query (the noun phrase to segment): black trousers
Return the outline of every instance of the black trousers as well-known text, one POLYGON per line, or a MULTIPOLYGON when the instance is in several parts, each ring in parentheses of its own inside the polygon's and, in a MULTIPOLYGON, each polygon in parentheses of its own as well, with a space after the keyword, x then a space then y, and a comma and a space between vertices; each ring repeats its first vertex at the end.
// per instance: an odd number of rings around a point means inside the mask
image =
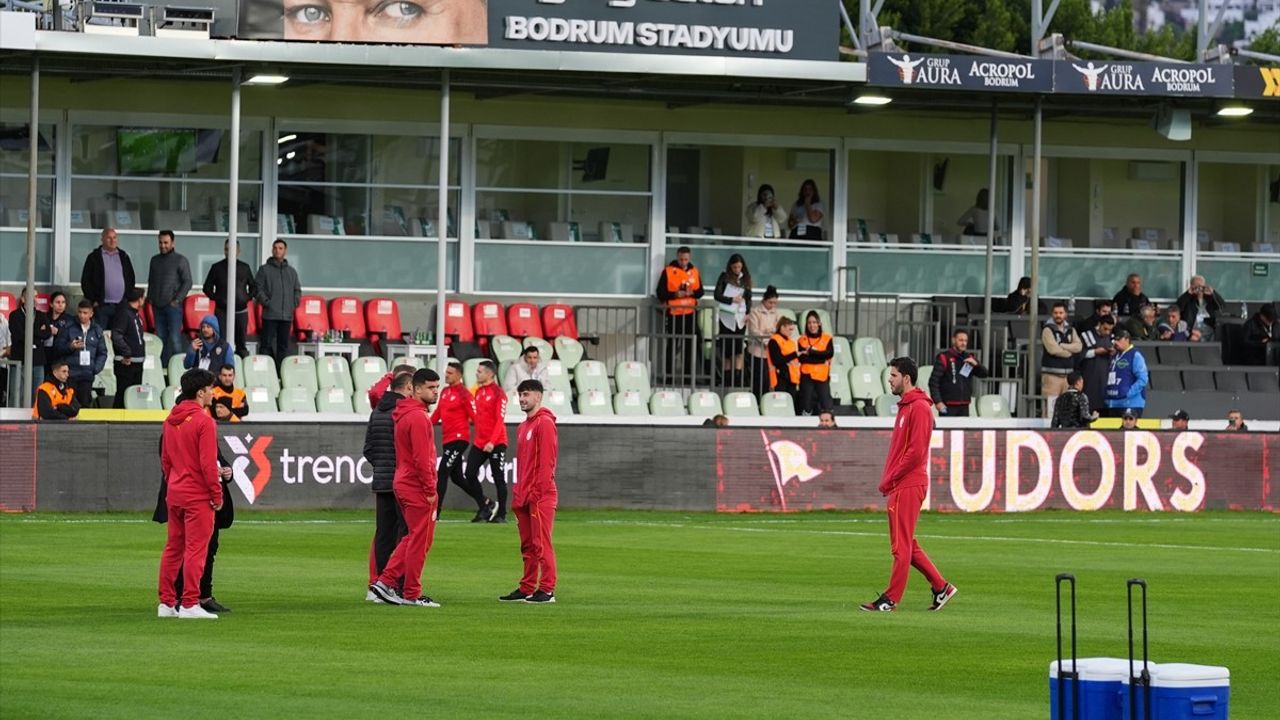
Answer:
POLYGON ((73 380, 69 382, 70 387, 74 390, 74 398, 82 408, 87 408, 92 406, 93 400, 93 388, 92 390, 93 378, 79 380, 73 380))
POLYGON ((970 404, 957 405, 947 404, 945 414, 941 415, 944 417, 970 417, 970 404))
POLYGON ((373 551, 376 570, 379 576, 384 570, 389 559, 400 541, 408 532, 404 518, 393 492, 375 492, 375 533, 373 541, 373 551))
MULTIPOLYGON (((246 310, 235 312, 235 351, 237 355, 246 356, 249 354, 245 342, 247 332, 248 316, 247 308, 246 310)), ((225 338, 228 325, 225 310, 219 309, 217 313, 217 318, 221 327, 221 336, 225 338)))
POLYGON ((469 441, 459 440, 445 444, 438 466, 438 479, 437 490, 439 498, 438 508, 443 508, 446 491, 450 480, 476 502, 478 509, 483 509, 487 502, 478 481, 468 479, 464 473, 463 462, 464 456, 470 445, 469 441))
POLYGON ((789 394, 793 401, 793 405, 799 414, 800 410, 799 388, 789 383, 789 377, 785 377, 786 372, 785 370, 779 374, 778 381, 776 387, 772 388, 771 392, 781 392, 789 394))
MULTIPOLYGON (((204 600, 213 597, 213 577, 215 557, 219 547, 219 540, 220 530, 215 526, 208 547, 204 571, 200 583, 200 599, 204 600)), ((183 574, 180 568, 174 585, 177 598, 181 598, 183 589, 183 574)))
POLYGON ((276 362, 278 366, 289 353, 293 330, 293 320, 273 320, 263 319, 260 334, 260 353, 272 357, 276 362))
POLYGON ((683 379, 691 379, 693 366, 694 355, 697 343, 695 335, 696 325, 696 313, 681 315, 667 315, 665 323, 665 333, 667 337, 665 360, 665 370, 667 378, 672 378, 676 370, 676 357, 678 353, 682 356, 681 365, 683 379))
POLYGON ((802 376, 799 392, 799 401, 797 407, 797 414, 804 415, 815 415, 823 411, 830 411, 833 407, 833 402, 830 392, 830 385, 828 381, 817 382, 806 376, 802 376))
POLYGON ((505 475, 505 454, 507 450, 507 445, 496 445, 492 452, 486 453, 480 446, 472 445, 466 459, 466 480, 469 485, 473 485, 478 488, 482 487, 479 480, 480 470, 483 464, 488 463, 496 490, 496 496, 498 504, 498 516, 505 516, 507 507, 508 491, 505 475))
POLYGON ((752 393, 758 397, 769 391, 769 365, 766 359, 757 357, 753 355, 748 355, 749 369, 752 393))
POLYGON ((134 362, 127 365, 117 359, 114 364, 114 373, 116 380, 116 388, 113 405, 114 409, 123 409, 125 393, 128 388, 142 383, 143 371, 143 362, 134 362))

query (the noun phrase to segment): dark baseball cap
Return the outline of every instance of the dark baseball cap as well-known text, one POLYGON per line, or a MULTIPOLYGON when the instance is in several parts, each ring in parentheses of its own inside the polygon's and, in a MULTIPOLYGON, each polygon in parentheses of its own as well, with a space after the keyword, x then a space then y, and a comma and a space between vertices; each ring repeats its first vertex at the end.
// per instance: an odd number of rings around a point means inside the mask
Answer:
POLYGON ((1179 420, 1189 420, 1190 418, 1189 414, 1186 410, 1179 409, 1170 415, 1170 419, 1179 420))
POLYGON ((1123 328, 1118 328, 1113 331, 1112 336, 1112 340, 1121 339, 1127 339, 1132 337, 1129 331, 1123 328))
POLYGON ((1121 418, 1133 419, 1137 419, 1137 415, 1134 411, 1130 409, 1126 409, 1123 414, 1121 418))

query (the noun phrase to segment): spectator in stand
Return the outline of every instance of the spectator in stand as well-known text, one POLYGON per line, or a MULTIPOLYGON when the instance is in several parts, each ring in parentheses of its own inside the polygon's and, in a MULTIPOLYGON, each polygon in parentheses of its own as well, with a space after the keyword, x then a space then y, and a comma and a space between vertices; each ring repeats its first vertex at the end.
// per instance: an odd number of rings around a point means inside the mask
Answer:
MULTIPOLYGON (((279 366, 288 355, 293 334, 294 312, 299 305, 302 292, 299 279, 295 269, 286 261, 287 243, 283 240, 277 239, 272 245, 271 256, 260 268, 256 277, 258 291, 257 298, 262 307, 262 328, 260 335, 265 354, 271 356, 279 366)), ((349 330, 349 328, 336 328, 340 330, 349 330)))
MULTIPOLYGON (((11 358, 18 363, 23 363, 26 344, 30 344, 32 348, 32 391, 44 382, 46 364, 45 341, 51 336, 47 314, 36 309, 33 314, 33 337, 28 341, 26 337, 26 292, 18 294, 18 307, 9 315, 10 329, 12 339, 11 358)), ((34 402, 34 395, 30 399, 34 402)))
POLYGON ((1130 316, 1124 326, 1135 342, 1146 342, 1160 339, 1156 324, 1157 309, 1152 305, 1148 304, 1138 308, 1137 313, 1130 316))
POLYGON ((1076 357, 1077 371, 1083 376, 1084 392, 1089 401, 1090 407, 1102 409, 1106 407, 1106 388, 1112 350, 1112 333, 1115 326, 1115 317, 1105 316, 1099 320, 1094 328, 1081 333, 1083 352, 1076 357))
POLYGON ((1203 276, 1195 275, 1191 280, 1188 290, 1177 299, 1176 304, 1183 318, 1192 329, 1199 332, 1202 340, 1211 342, 1214 338, 1218 315, 1226 303, 1215 289, 1207 284, 1203 276))
POLYGON ((1242 413, 1236 409, 1230 409, 1227 415, 1227 426, 1226 430, 1230 432, 1248 432, 1242 413))
POLYGON ((1134 346, 1130 335, 1125 329, 1117 329, 1113 336, 1114 351, 1109 368, 1106 396, 1106 406, 1110 417, 1132 414, 1136 417, 1141 417, 1145 408, 1146 390, 1149 383, 1149 376, 1145 359, 1139 350, 1134 346))
POLYGON ((101 328, 114 328, 114 315, 118 306, 124 302, 126 295, 136 288, 135 272, 128 254, 118 247, 118 236, 115 228, 106 228, 101 233, 100 246, 89 253, 84 263, 80 280, 83 295, 94 303, 95 319, 101 328))
POLYGON ((930 396, 939 414, 950 417, 969 417, 972 398, 972 377, 986 378, 989 374, 974 355, 967 350, 969 336, 966 330, 958 329, 953 332, 951 347, 937 356, 929 381, 930 396))
POLYGON ((677 249, 676 259, 663 270, 656 289, 656 295, 665 308, 666 359, 665 364, 666 377, 671 378, 675 370, 675 358, 678 352, 683 358, 683 375, 686 379, 692 375, 695 347, 697 302, 705 294, 698 269, 691 263, 691 249, 683 246, 677 249))
POLYGON ((125 302, 119 304, 114 314, 111 340, 114 352, 114 374, 117 384, 113 407, 117 409, 124 409, 124 398, 128 388, 141 384, 146 354, 143 328, 139 313, 144 301, 144 294, 142 290, 135 288, 125 295, 125 302))
POLYGON ((1142 292, 1143 284, 1141 276, 1136 273, 1132 273, 1127 276, 1126 285, 1113 298, 1114 311, 1118 316, 1125 317, 1136 315, 1142 306, 1151 304, 1150 299, 1142 292))
MULTIPOLYGON (((1004 310, 1005 314, 1024 315, 1030 315, 1031 277, 1024 276, 1020 279, 1016 289, 1007 296, 1004 310)), ((1043 301, 1037 301, 1038 315, 1045 315, 1046 308, 1043 301)))
MULTIPOLYGON (((372 410, 377 410, 385 393, 390 390, 394 379, 403 374, 413 375, 417 368, 411 365, 403 364, 394 367, 374 384, 366 393, 372 410)), ((395 408, 388 408, 388 413, 395 408)))
POLYGON ((534 379, 545 383, 547 378, 548 363, 541 361, 539 348, 534 345, 528 345, 522 352, 521 358, 509 365, 503 384, 504 391, 508 393, 515 393, 520 383, 530 379, 534 379))
MULTIPOLYGON (((392 414, 399 400, 413 397, 413 376, 416 368, 402 364, 395 369, 369 418, 362 456, 371 465, 373 473, 371 488, 375 498, 375 531, 370 551, 369 584, 373 584, 381 574, 397 544, 407 533, 407 527, 393 492, 393 483, 396 467, 395 431, 392 414), (401 368, 407 368, 407 372, 401 372, 401 368)), ((377 602, 377 597, 369 590, 365 600, 377 602)))
POLYGON ((746 329, 749 366, 748 370, 752 392, 758 397, 767 391, 769 384, 768 338, 775 332, 779 319, 777 307, 779 301, 777 289, 770 285, 765 289, 761 302, 752 308, 746 319, 746 329))
POLYGON ((172 230, 161 230, 158 235, 158 253, 151 257, 147 283, 148 300, 152 309, 156 333, 163 342, 162 361, 166 366, 173 355, 183 351, 184 302, 194 284, 188 260, 175 250, 176 236, 172 230))
POLYGON ((742 255, 735 253, 730 257, 725 270, 718 278, 713 295, 719 305, 717 315, 719 323, 719 347, 723 384, 730 386, 740 386, 743 367, 743 347, 741 337, 745 330, 747 316, 751 309, 751 298, 752 284, 750 272, 742 255))
POLYGON ((1201 340, 1201 336, 1198 330, 1190 329, 1187 322, 1183 320, 1178 306, 1172 305, 1166 308, 1164 320, 1157 326, 1156 333, 1158 339, 1163 341, 1178 342, 1197 342, 1201 340))
POLYGON ((91 301, 83 298, 78 304, 76 320, 59 334, 55 352, 59 359, 67 362, 69 367, 69 384, 75 389, 77 398, 83 407, 88 407, 93 397, 92 385, 97 375, 104 370, 108 353, 104 333, 94 320, 94 309, 91 301))
POLYGON ((820 241, 824 239, 822 226, 825 216, 825 208, 820 199, 816 183, 813 179, 806 179, 802 184, 788 220, 788 225, 790 229, 789 237, 793 239, 814 240, 820 241))
MULTIPOLYGON (((245 356, 249 355, 245 341, 248 319, 248 302, 257 296, 257 287, 251 268, 245 263, 237 259, 234 298, 234 324, 235 335, 234 339, 236 352, 245 356)), ((228 310, 231 295, 227 286, 227 259, 225 257, 210 268, 203 286, 203 293, 216 304, 216 312, 221 328, 230 328, 228 310)), ((230 245, 228 240, 224 245, 224 254, 229 258, 230 245)), ((236 255, 238 259, 240 252, 240 248, 237 242, 236 255)))
POLYGON ((1044 348, 1041 361, 1041 392, 1045 399, 1045 417, 1052 418, 1055 399, 1067 389, 1067 377, 1074 370, 1074 356, 1082 351, 1082 342, 1075 330, 1067 321, 1067 312, 1066 303, 1056 301, 1052 306, 1050 319, 1044 324, 1041 335, 1041 342, 1044 348))
POLYGON ((192 341, 184 359, 184 368, 189 369, 197 367, 207 370, 216 377, 223 366, 235 366, 235 357, 230 345, 220 336, 221 330, 218 318, 211 314, 202 318, 196 337, 192 341))
POLYGON ((805 331, 797 340, 801 376, 797 409, 797 414, 808 416, 832 409, 833 405, 830 389, 830 373, 834 352, 832 336, 823 329, 819 315, 814 311, 810 311, 805 318, 805 331))
POLYGON ((768 351, 770 370, 770 391, 789 393, 798 408, 798 389, 801 377, 797 340, 795 338, 796 322, 784 316, 779 321, 775 332, 768 342, 768 351))
POLYGON ((1067 389, 1058 399, 1055 405, 1051 423, 1051 428, 1085 428, 1098 417, 1098 413, 1090 410, 1090 404, 1088 396, 1083 392, 1084 386, 1083 378, 1079 373, 1073 372, 1067 376, 1067 389))
POLYGON ((241 421, 249 412, 246 395, 242 389, 235 386, 236 372, 234 366, 230 364, 220 366, 216 376, 217 380, 214 386, 212 399, 209 408, 210 414, 216 421, 236 423, 241 421))
POLYGON ((1137 421, 1138 421, 1140 414, 1130 410, 1124 410, 1121 414, 1121 431, 1133 431, 1138 429, 1137 421))
MULTIPOLYGON (((7 315, 0 311, 0 360, 9 360, 12 348, 12 335, 9 327, 7 315)), ((0 365, 0 407, 8 407, 8 394, 9 371, 7 366, 0 365)))
MULTIPOLYGON (((988 235, 991 224, 989 208, 989 191, 986 187, 977 192, 974 206, 965 211, 956 223, 963 228, 962 234, 966 236, 979 236, 984 237, 988 235)), ((995 224, 996 231, 1000 230, 998 220, 995 224)))
POLYGON ((36 399, 33 405, 32 418, 41 421, 63 421, 74 419, 80 411, 80 406, 74 389, 67 384, 69 370, 66 361, 57 360, 52 363, 49 377, 36 389, 36 399))
POLYGON ((61 333, 74 322, 75 316, 67 313, 67 298, 64 292, 57 290, 50 295, 47 316, 49 327, 49 335, 43 342, 46 366, 45 371, 46 376, 50 373, 53 363, 58 359, 55 345, 61 333))
POLYGON ((466 484, 480 487, 479 475, 482 466, 488 465, 496 491, 497 512, 488 522, 505 524, 508 496, 505 469, 505 455, 508 446, 505 419, 507 404, 507 395, 496 382, 497 371, 492 362, 484 359, 479 365, 475 374, 479 385, 474 395, 476 436, 466 458, 466 484))
POLYGON ((822 429, 831 429, 837 427, 834 414, 831 410, 825 410, 819 413, 818 427, 822 429))
MULTIPOLYGON (((1244 364, 1251 365, 1264 365, 1275 364, 1272 356, 1277 346, 1275 307, 1270 304, 1265 304, 1244 325, 1242 342, 1244 353, 1244 364)), ((18 347, 16 340, 14 346, 18 347)))
POLYGON ((1189 421, 1190 417, 1188 411, 1179 409, 1170 415, 1171 425, 1171 429, 1178 431, 1185 431, 1189 429, 1189 421))
POLYGON ((1100 299, 1094 302, 1094 310, 1093 314, 1077 322, 1075 325, 1076 330, 1083 336, 1087 332, 1095 329, 1105 317, 1111 319, 1111 325, 1114 326, 1114 318, 1112 313, 1114 305, 1111 299, 1100 299))
POLYGON ((778 206, 774 189, 771 185, 765 184, 759 187, 756 200, 746 206, 746 226, 743 234, 748 237, 767 239, 780 239, 784 237, 787 224, 787 212, 778 206))

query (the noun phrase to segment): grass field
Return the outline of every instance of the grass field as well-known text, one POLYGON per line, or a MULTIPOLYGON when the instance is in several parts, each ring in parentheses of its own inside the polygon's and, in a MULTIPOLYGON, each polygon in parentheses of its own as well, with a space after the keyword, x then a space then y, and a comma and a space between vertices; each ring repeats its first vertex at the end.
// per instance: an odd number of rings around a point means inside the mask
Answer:
POLYGON ((372 525, 365 513, 243 515, 223 536, 215 595, 235 611, 213 623, 156 619, 154 585, 163 530, 140 515, 10 516, 0 518, 0 718, 342 718, 387 717, 495 718, 712 717, 809 718, 1046 718, 1047 665, 1054 655, 1054 573, 1070 570, 1079 577, 1081 656, 1125 655, 1125 578, 1141 576, 1149 580, 1152 659, 1230 666, 1233 718, 1276 717, 1280 701, 1280 516, 1240 513, 1188 516, 1133 514, 925 515, 920 540, 960 593, 942 613, 929 613, 926 583, 916 574, 896 614, 861 613, 855 607, 881 591, 890 564, 883 518, 864 514, 756 516, 627 512, 561 512, 556 529, 561 575, 556 606, 500 605, 495 598, 513 588, 520 569, 515 526, 470 525, 461 514, 446 516, 427 564, 427 591, 444 605, 436 611, 365 603, 366 556, 372 525))

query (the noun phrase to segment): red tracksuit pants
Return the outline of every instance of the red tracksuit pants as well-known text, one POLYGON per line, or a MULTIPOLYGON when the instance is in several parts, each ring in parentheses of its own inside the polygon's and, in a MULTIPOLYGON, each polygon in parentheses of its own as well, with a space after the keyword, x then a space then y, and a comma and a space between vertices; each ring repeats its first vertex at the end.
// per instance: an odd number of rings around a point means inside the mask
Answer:
POLYGON ((437 520, 437 500, 420 490, 403 491, 396 489, 395 495, 409 532, 398 543, 378 580, 394 588, 402 576, 404 580, 403 598, 414 601, 422 595, 421 578, 426 558, 432 544, 437 520))
POLYGON ((214 528, 215 512, 209 502, 205 501, 188 506, 168 505, 168 532, 167 541, 161 557, 158 588, 160 601, 165 605, 174 606, 178 601, 173 587, 179 571, 183 573, 183 596, 180 603, 184 607, 191 607, 199 604, 200 584, 206 562, 208 547, 214 528))
POLYGON ((896 605, 900 601, 906 589, 910 568, 914 567, 923 574, 930 584, 930 589, 941 589, 946 582, 913 535, 926 494, 926 487, 918 486, 896 490, 889 496, 887 505, 891 550, 893 561, 889 585, 885 593, 896 605))
POLYGON ((527 596, 538 590, 553 594, 556 584, 556 562, 552 539, 556 505, 556 500, 552 498, 514 508, 517 520, 524 569, 519 585, 519 590, 527 596))

